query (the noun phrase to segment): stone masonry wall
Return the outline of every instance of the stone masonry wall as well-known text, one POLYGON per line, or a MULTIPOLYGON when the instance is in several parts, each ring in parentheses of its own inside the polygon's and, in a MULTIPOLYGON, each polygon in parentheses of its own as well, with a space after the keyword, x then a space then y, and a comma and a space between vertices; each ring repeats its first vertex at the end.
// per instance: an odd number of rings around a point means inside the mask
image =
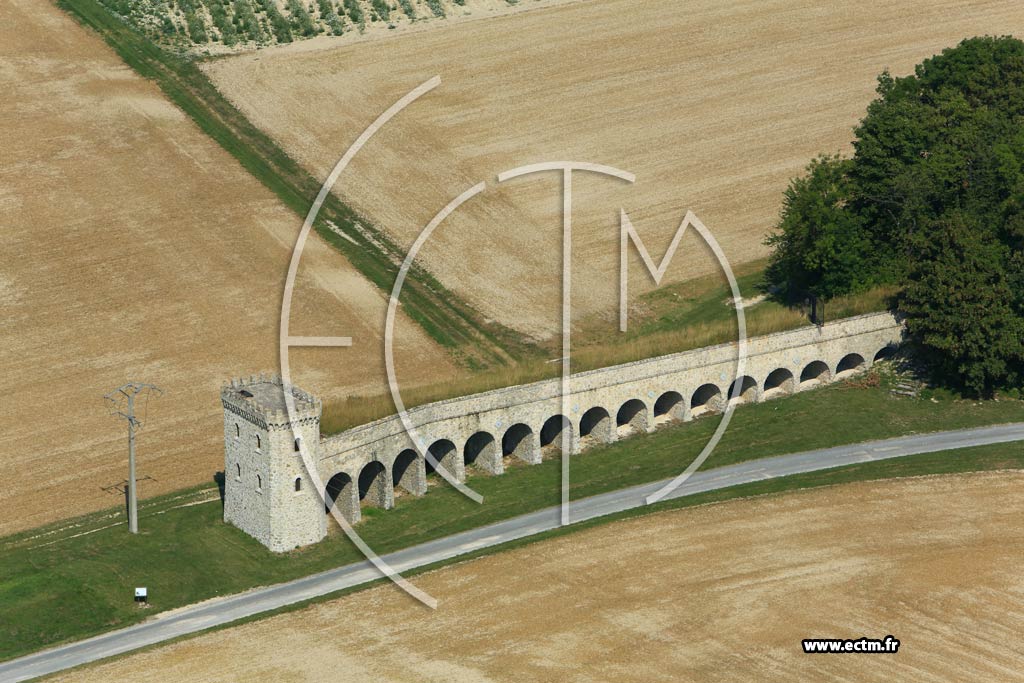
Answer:
MULTIPOLYGON (((508 457, 539 463, 542 445, 560 446, 559 425, 568 435, 567 445, 574 454, 587 443, 613 441, 635 431, 650 431, 669 419, 685 421, 723 408, 736 377, 738 344, 733 342, 572 375, 567 415, 562 415, 561 379, 547 380, 429 404, 408 410, 417 445, 396 415, 321 440, 306 432, 316 459, 319 477, 330 487, 333 476, 338 507, 351 522, 358 521, 360 504, 392 507, 396 488, 415 496, 425 494, 426 452, 433 454, 456 480, 463 481, 467 464, 500 475, 508 457)), ((749 339, 736 402, 755 402, 809 389, 870 367, 877 355, 900 344, 904 326, 889 313, 878 313, 749 339)), ((225 517, 275 549, 311 543, 325 534, 323 506, 318 497, 316 509, 290 488, 295 457, 278 453, 293 469, 283 467, 274 479, 273 521, 239 521, 266 514, 269 509, 256 500, 251 486, 228 486, 226 496, 240 495, 248 500, 225 502, 225 517), (286 488, 291 496, 278 495, 286 488)), ((233 442, 226 408, 225 434, 226 460, 259 467, 240 445, 252 446, 244 429, 240 442, 233 442)), ((234 473, 226 471, 228 484, 234 473)))

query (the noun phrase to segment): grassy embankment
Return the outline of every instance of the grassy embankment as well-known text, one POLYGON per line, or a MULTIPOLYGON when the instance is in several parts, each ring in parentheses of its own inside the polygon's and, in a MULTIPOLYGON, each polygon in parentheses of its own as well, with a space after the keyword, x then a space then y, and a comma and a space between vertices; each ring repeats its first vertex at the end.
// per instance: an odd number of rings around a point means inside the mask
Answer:
MULTIPOLYGON (((195 504, 187 492, 144 502, 140 536, 126 534, 122 510, 112 510, 0 540, 0 659, 140 621, 158 611, 309 574, 360 559, 357 551, 341 536, 287 555, 275 555, 241 532, 222 523, 219 502, 195 504), (131 600, 131 589, 138 584, 150 588, 153 610, 137 610, 131 600)), ((707 467, 785 453, 904 434, 1016 421, 1024 418, 1024 406, 1018 401, 975 402, 891 397, 884 375, 879 383, 861 380, 741 408, 707 467)), ((560 461, 553 456, 539 466, 513 465, 503 477, 471 476, 469 484, 485 497, 480 507, 436 481, 423 498, 400 497, 395 509, 386 513, 370 509, 358 532, 379 552, 391 551, 558 503, 560 461)), ((717 424, 715 418, 660 429, 657 433, 589 450, 573 460, 572 495, 576 498, 674 476, 695 456, 717 424)), ((739 496, 858 479, 942 472, 1024 467, 1024 447, 1013 445, 902 459, 747 486, 667 504, 676 507, 739 496)), ((209 489, 194 496, 215 496, 209 489)))
MULTIPOLYGON (((737 338, 736 310, 728 303, 732 297, 724 277, 719 274, 659 288, 638 297, 631 308, 628 333, 619 333, 616 320, 596 318, 579 321, 573 335, 572 369, 577 372, 733 341, 737 338)), ((560 364, 547 361, 560 356, 560 337, 512 366, 493 368, 438 385, 415 387, 403 392, 403 400, 407 407, 555 377, 561 372, 560 364)), ((347 399, 325 403, 321 431, 331 434, 393 414, 394 406, 390 394, 352 396, 347 399)), ((745 310, 748 337, 793 329, 810 324, 804 312, 767 298, 745 310)), ((888 309, 895 289, 879 288, 860 295, 833 300, 826 305, 828 321, 888 309)), ((736 269, 740 292, 748 299, 761 294, 765 261, 746 263, 736 269)))
MULTIPOLYGON (((156 83, 168 98, 298 216, 304 219, 322 183, 306 171, 268 136, 258 129, 212 85, 193 59, 164 50, 114 15, 96 0, 59 0, 59 6, 84 25, 95 30, 132 69, 156 83)), ((456 357, 472 368, 501 365, 529 350, 516 333, 496 323, 485 323, 477 313, 422 268, 415 265, 408 275, 402 298, 403 310, 436 341, 453 352, 456 357)), ((364 276, 382 290, 389 293, 404 255, 385 234, 333 195, 328 195, 314 226, 319 235, 341 252, 364 276), (353 241, 342 238, 327 226, 328 220, 341 227, 353 241)))

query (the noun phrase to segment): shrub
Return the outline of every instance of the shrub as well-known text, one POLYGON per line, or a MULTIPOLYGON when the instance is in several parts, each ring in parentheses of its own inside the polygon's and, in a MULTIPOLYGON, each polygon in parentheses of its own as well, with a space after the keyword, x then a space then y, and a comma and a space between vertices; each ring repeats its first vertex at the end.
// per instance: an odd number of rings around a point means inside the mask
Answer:
POLYGON ((291 43, 293 38, 289 23, 278 9, 274 0, 258 0, 260 6, 267 18, 271 28, 278 43, 291 43))
POLYGON ((287 5, 289 16, 291 29, 305 37, 315 36, 319 32, 313 21, 311 16, 300 0, 288 0, 287 5))
POLYGON ((258 44, 262 44, 266 41, 266 37, 255 14, 250 0, 234 0, 233 4, 234 10, 234 19, 238 26, 238 33, 249 40, 258 44))
POLYGON ((378 16, 385 21, 389 20, 390 16, 390 9, 384 0, 371 0, 371 5, 378 16))
POLYGON ((321 19, 329 28, 332 34, 336 36, 341 35, 344 31, 343 22, 336 12, 332 0, 318 0, 318 6, 321 19))
POLYGON ((344 6, 349 18, 354 24, 361 25, 365 25, 365 20, 363 11, 357 0, 344 0, 344 6))
POLYGON ((427 3, 433 14, 437 17, 442 18, 446 16, 445 12, 439 0, 427 0, 427 3))
POLYGON ((214 24, 220 32, 221 38, 224 44, 228 46, 232 46, 238 42, 237 32, 234 25, 228 16, 227 9, 223 3, 223 0, 208 0, 208 7, 214 24))

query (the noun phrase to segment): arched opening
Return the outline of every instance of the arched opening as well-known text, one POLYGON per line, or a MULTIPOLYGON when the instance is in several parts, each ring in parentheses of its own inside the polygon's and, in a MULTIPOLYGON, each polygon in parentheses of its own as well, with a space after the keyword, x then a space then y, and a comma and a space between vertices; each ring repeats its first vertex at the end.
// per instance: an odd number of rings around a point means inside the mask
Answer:
POLYGON ((380 461, 371 461, 364 466, 360 472, 358 479, 358 496, 360 501, 370 506, 386 508, 387 504, 386 467, 380 461))
POLYGON ((610 416, 608 411, 602 407, 598 406, 586 411, 581 418, 579 432, 582 439, 592 440, 600 443, 608 443, 612 441, 613 435, 610 416))
POLYGON ((430 458, 427 458, 425 464, 426 474, 429 475, 435 473, 436 469, 442 469, 451 477, 459 481, 464 478, 460 464, 456 447, 450 440, 442 439, 435 442, 429 447, 428 452, 437 463, 436 467, 430 462, 430 458))
POLYGON ((236 477, 240 479, 242 473, 240 464, 236 463, 236 477))
POLYGON ((330 478, 326 484, 324 498, 326 512, 330 513, 332 509, 336 507, 342 516, 351 523, 359 520, 358 507, 356 503, 352 479, 347 473, 339 472, 330 478))
POLYGON ((302 481, 301 477, 296 477, 294 481, 294 491, 299 493, 302 489, 302 481))
POLYGON ((852 353, 843 357, 837 365, 835 375, 837 378, 844 377, 855 374, 864 368, 865 364, 864 358, 860 354, 852 353))
POLYGON ((875 355, 872 362, 876 362, 890 359, 894 357, 897 351, 897 346, 890 344, 880 349, 875 355))
POLYGON ((258 451, 261 447, 261 438, 259 434, 258 434, 256 435, 255 436, 256 444, 256 448, 258 451))
POLYGON ((654 407, 654 411, 655 425, 660 424, 670 421, 683 419, 685 405, 681 394, 674 391, 667 391, 660 396, 656 401, 654 407))
POLYGON ((699 387, 692 396, 691 401, 691 417, 697 417, 706 414, 721 412, 724 406, 723 398, 719 387, 713 384, 706 384, 699 387))
POLYGON ((510 426, 502 438, 502 457, 512 456, 529 463, 537 462, 538 456, 535 437, 529 426, 521 423, 510 426))
POLYGON ((256 476, 257 484, 257 490, 261 490, 262 488, 262 480, 261 475, 257 474, 256 476))
POLYGON ((794 389, 794 378, 793 373, 789 370, 782 367, 771 372, 766 379, 764 384, 762 397, 765 399, 773 398, 787 394, 792 393, 794 389))
POLYGON ((474 434, 467 439, 463 449, 463 461, 466 466, 475 466, 490 472, 494 472, 497 458, 497 447, 495 439, 490 433, 481 431, 474 434))
POLYGON ((747 376, 742 376, 734 381, 730 388, 729 395, 729 400, 734 402, 734 404, 751 403, 756 402, 758 385, 754 378, 747 376))
POLYGON ((572 447, 572 425, 569 419, 562 415, 556 415, 547 419, 543 425, 540 434, 540 444, 542 448, 549 445, 560 450, 563 448, 563 440, 568 439, 567 448, 571 453, 572 447))
POLYGON ((636 433, 643 433, 647 431, 648 421, 647 408, 645 403, 638 399, 630 399, 623 404, 617 412, 616 421, 617 432, 619 436, 625 436, 636 433))
POLYGON ((294 440, 294 451, 296 452, 300 452, 301 448, 301 437, 296 437, 294 440))
POLYGON ((829 382, 829 367, 822 361, 813 361, 805 367, 801 373, 799 387, 802 389, 829 382))
POLYGON ((419 476, 418 455, 414 449, 405 449, 397 456, 392 466, 392 482, 393 488, 401 488, 411 493, 419 495, 422 491, 423 486, 419 476))
POLYGON ((235 429, 236 431, 235 438, 239 438, 240 436, 240 427, 238 423, 235 423, 235 429))

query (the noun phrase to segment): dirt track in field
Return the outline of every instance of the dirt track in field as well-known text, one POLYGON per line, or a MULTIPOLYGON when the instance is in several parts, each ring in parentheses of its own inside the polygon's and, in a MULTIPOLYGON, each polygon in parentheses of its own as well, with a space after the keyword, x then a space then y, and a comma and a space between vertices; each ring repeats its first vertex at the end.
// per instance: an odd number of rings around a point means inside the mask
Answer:
MULTIPOLYGON (((164 98, 155 86, 140 79, 100 41, 45 0, 8 0, 0 5, 0 151, 0 206, 4 243, 0 277, 3 437, 0 453, 0 535, 121 502, 118 495, 101 490, 127 477, 125 425, 108 416, 100 396, 130 378, 152 382, 166 389, 166 396, 149 406, 149 422, 139 439, 140 491, 146 497, 210 479, 223 464, 220 383, 231 376, 278 369, 278 313, 288 261, 301 222, 164 98)), ((297 335, 352 335, 356 345, 350 349, 296 352, 294 378, 309 388, 338 396, 384 388, 381 336, 385 299, 333 251, 314 238, 301 267, 292 330, 297 335)), ((409 322, 400 322, 398 367, 409 382, 446 378, 452 370, 444 356, 409 322)))
POLYGON ((1024 499, 1024 472, 1000 472, 864 483, 677 511, 604 526, 426 574, 415 582, 441 601, 434 613, 387 586, 65 675, 60 681, 130 680, 153 683, 190 680, 211 682, 356 680, 461 682, 718 681, 1024 681, 1024 653, 1018 639, 1024 628, 1024 580, 1019 569, 1024 550, 1024 529, 1019 521, 1024 499), (804 637, 883 638, 891 633, 902 642, 898 655, 804 655, 799 641, 804 637))
MULTIPOLYGON (((449 200, 484 179, 490 187, 444 223, 422 252, 426 264, 446 283, 493 317, 543 339, 560 329, 560 184, 554 175, 496 185, 495 173, 520 165, 549 160, 580 160, 608 164, 637 173, 637 184, 580 175, 574 185, 575 314, 612 310, 617 304, 619 206, 627 209, 655 258, 659 260, 686 209, 692 209, 714 233, 734 263, 766 255, 762 239, 776 223, 785 185, 818 153, 848 150, 853 128, 873 96, 876 76, 887 67, 902 75, 922 59, 977 33, 1024 34, 1024 6, 1017 0, 870 0, 852 3, 799 0, 735 1, 705 0, 598 0, 570 3, 349 44, 322 39, 213 62, 208 69, 220 89, 318 175, 325 176, 338 155, 374 117, 415 86, 437 74, 443 85, 406 111, 368 147, 339 192, 406 245, 449 200)), ((683 241, 684 256, 670 268, 665 282, 707 273, 717 267, 692 233, 683 241)), ((632 259, 632 286, 635 292, 652 284, 638 257, 632 259)))

